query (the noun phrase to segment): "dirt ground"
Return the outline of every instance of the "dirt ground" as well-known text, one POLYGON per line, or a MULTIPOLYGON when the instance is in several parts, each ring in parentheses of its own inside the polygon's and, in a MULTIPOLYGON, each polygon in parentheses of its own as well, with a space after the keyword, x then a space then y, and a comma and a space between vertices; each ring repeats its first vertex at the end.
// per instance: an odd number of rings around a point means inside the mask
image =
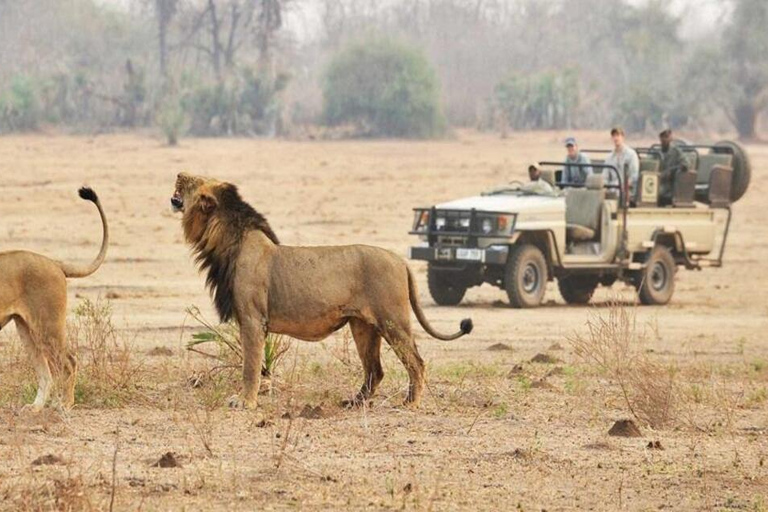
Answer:
MULTIPOLYGON (((412 208, 481 192, 510 179, 523 179, 528 161, 562 158, 564 133, 541 132, 498 137, 459 132, 452 140, 429 142, 345 142, 188 139, 175 148, 164 147, 157 139, 139 135, 2 137, 0 148, 0 250, 24 248, 66 261, 91 261, 102 236, 95 208, 77 198, 76 189, 85 182, 99 192, 110 223, 112 240, 107 261, 95 276, 69 282, 70 315, 85 298, 109 300, 119 337, 129 344, 136 384, 128 396, 99 404, 85 400, 67 414, 20 412, 23 396, 5 393, 0 405, 0 509, 231 510, 319 509, 496 510, 768 510, 768 216, 765 207, 768 190, 768 145, 748 145, 755 172, 748 194, 736 204, 724 268, 678 274, 676 293, 670 306, 633 308, 639 327, 648 334, 646 353, 706 382, 723 382, 719 400, 696 400, 705 423, 678 421, 666 428, 641 427, 641 438, 608 437, 613 421, 631 416, 604 376, 578 362, 569 339, 584 331, 588 318, 606 313, 617 294, 631 300, 632 292, 617 286, 599 290, 591 307, 567 307, 551 283, 544 308, 523 311, 507 308, 503 291, 487 286, 471 289, 460 307, 436 307, 426 292, 425 265, 414 263, 427 316, 443 331, 454 331, 460 319, 471 315, 476 328, 472 335, 451 343, 433 340, 417 327, 417 341, 428 366, 429 391, 418 411, 402 407, 407 378, 389 349, 385 350, 385 383, 370 407, 348 411, 337 402, 358 388, 363 377, 344 331, 321 343, 294 342, 257 411, 229 411, 221 395, 227 386, 189 387, 188 376, 210 363, 184 350, 193 328, 184 309, 196 304, 208 318, 214 318, 210 300, 181 235, 179 218, 168 209, 176 174, 183 170, 238 183, 244 198, 267 217, 284 244, 306 245, 362 243, 385 247, 406 256, 412 208), (153 466, 166 452, 173 452, 180 467, 153 466), (554 363, 530 363, 538 352, 552 355, 554 363), (315 414, 299 414, 306 407, 321 407, 315 414), (647 446, 658 440, 662 449, 647 446)), ((24 366, 13 327, 0 332, 0 391, 34 385, 32 372, 24 366)), ((602 133, 576 133, 583 146, 606 147, 609 139, 602 133)))

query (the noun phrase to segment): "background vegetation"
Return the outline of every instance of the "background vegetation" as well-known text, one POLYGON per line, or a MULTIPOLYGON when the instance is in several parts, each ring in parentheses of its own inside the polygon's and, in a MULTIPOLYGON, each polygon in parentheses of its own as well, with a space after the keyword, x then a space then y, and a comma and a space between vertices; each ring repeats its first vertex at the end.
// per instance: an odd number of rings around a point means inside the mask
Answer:
POLYGON ((150 127, 164 133, 171 144, 187 133, 202 136, 255 135, 262 136, 301 135, 322 126, 352 125, 352 135, 416 137, 439 136, 447 125, 501 130, 603 128, 618 122, 635 132, 654 131, 662 126, 711 132, 736 130, 743 139, 755 139, 768 102, 768 4, 762 0, 730 0, 715 2, 600 0, 211 0, 0 0, 0 133, 43 129, 49 126, 87 132, 150 127))

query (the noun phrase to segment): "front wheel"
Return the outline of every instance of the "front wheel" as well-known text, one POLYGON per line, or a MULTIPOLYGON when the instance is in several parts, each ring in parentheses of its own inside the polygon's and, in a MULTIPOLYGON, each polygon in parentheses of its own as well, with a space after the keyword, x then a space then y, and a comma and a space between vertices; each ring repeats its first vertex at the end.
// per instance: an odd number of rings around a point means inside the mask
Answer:
POLYGON ((661 246, 656 246, 650 253, 645 267, 639 276, 639 282, 636 283, 641 303, 647 305, 662 305, 666 304, 670 301, 674 291, 674 281, 676 270, 676 264, 671 252, 668 248, 661 246))
POLYGON ((518 245, 511 248, 505 272, 504 286, 511 305, 516 308, 530 308, 539 306, 543 299, 548 279, 548 272, 546 259, 540 249, 533 245, 518 245))
POLYGON ((463 298, 467 290, 467 286, 460 278, 460 271, 440 270, 429 264, 427 274, 428 286, 430 294, 437 305, 450 306, 458 305, 463 298))

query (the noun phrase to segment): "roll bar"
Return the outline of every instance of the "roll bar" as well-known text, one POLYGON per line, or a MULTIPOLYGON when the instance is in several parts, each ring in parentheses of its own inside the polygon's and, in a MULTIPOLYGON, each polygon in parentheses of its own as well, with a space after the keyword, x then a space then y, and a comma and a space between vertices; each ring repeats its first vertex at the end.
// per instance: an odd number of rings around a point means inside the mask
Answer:
MULTIPOLYGON (((622 179, 621 175, 616 167, 612 165, 591 163, 570 163, 546 161, 541 161, 538 165, 549 167, 561 167, 568 166, 580 168, 607 169, 611 170, 617 179, 619 185, 604 185, 605 188, 615 189, 619 189, 619 203, 622 207, 626 207, 625 200, 627 198, 624 192, 624 188, 621 184, 626 180, 622 179)), ((584 188, 584 185, 577 185, 561 182, 556 185, 565 188, 584 188)))

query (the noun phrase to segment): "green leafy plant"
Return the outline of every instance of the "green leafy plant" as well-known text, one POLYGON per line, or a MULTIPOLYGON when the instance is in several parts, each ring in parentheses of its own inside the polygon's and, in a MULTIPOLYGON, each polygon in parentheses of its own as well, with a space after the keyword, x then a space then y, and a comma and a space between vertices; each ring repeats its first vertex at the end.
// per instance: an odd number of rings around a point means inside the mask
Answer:
POLYGON ((439 100, 440 95, 438 80, 433 68, 421 51, 398 42, 384 39, 372 39, 349 46, 334 57, 326 71, 323 84, 324 116, 326 123, 333 125, 354 124, 360 135, 393 137, 426 138, 441 135, 445 130, 445 122, 439 100))
MULTIPOLYGON (((243 357, 238 326, 233 322, 216 325, 207 320, 196 306, 192 306, 186 309, 189 316, 195 320, 203 329, 193 334, 191 339, 187 344, 187 350, 218 360, 220 364, 219 368, 233 368, 242 366, 243 357), (216 353, 212 353, 202 350, 202 346, 212 346, 216 348, 216 353)), ((291 345, 290 339, 280 335, 268 333, 265 342, 265 351, 261 372, 263 377, 271 377, 284 357, 290 349, 291 345)))

